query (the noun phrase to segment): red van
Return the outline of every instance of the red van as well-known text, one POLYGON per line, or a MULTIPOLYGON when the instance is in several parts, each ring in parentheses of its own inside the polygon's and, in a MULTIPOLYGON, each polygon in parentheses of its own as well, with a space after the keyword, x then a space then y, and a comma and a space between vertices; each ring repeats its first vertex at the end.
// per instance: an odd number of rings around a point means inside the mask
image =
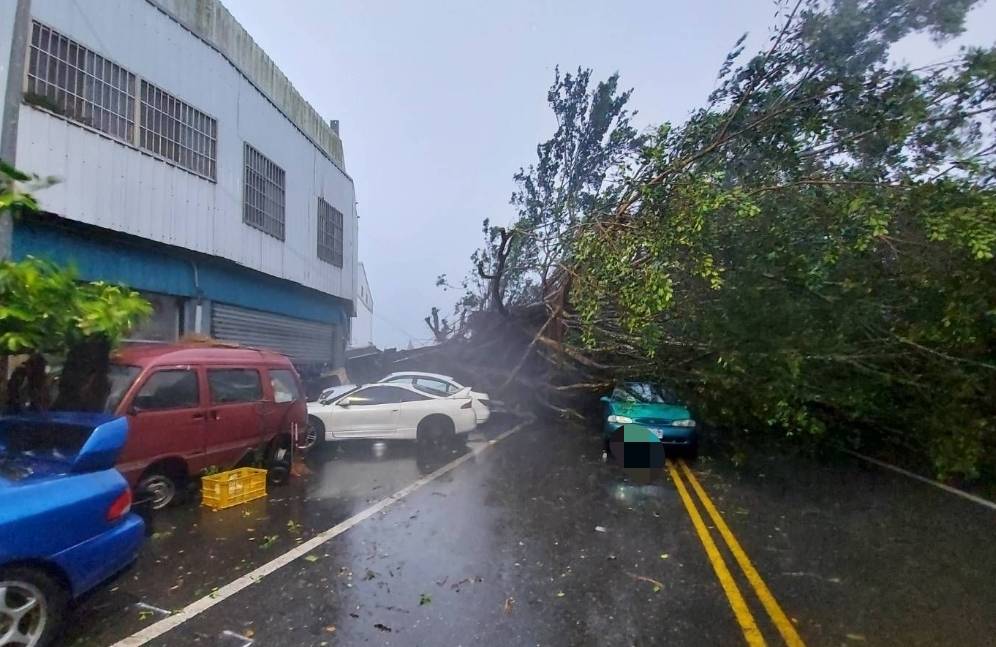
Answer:
POLYGON ((148 493, 154 510, 165 507, 175 500, 189 480, 209 470, 227 470, 247 458, 262 457, 270 464, 273 475, 286 476, 292 439, 306 425, 307 415, 300 378, 287 357, 274 352, 247 348, 200 344, 178 345, 137 345, 124 348, 112 357, 109 377, 111 386, 106 411, 128 417, 129 434, 117 466, 132 487, 148 493))

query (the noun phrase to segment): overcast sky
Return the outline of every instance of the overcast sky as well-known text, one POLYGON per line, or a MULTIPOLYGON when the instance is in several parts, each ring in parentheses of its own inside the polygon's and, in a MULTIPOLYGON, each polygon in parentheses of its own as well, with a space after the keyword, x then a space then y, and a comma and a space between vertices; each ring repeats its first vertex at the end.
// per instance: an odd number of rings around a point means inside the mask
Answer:
MULTIPOLYGON (((555 127, 545 98, 556 64, 565 70, 591 66, 597 80, 619 70, 623 87, 635 88, 631 104, 641 128, 667 120, 680 121, 709 94, 725 54, 745 30, 757 49, 767 37, 775 9, 771 0, 621 1, 592 0, 406 1, 223 0, 228 8, 316 109, 328 119, 340 119, 347 170, 355 181, 359 216, 360 260, 365 264, 374 300, 374 341, 380 348, 425 343, 431 336, 422 319, 435 304, 448 314, 457 295, 435 287, 436 276, 446 273, 454 283, 470 269, 469 256, 482 240, 481 219, 504 225, 515 215, 508 203, 514 171, 534 161, 536 144, 551 135, 555 127)), ((996 42, 996 4, 991 0, 970 16, 965 42, 987 44, 996 42)), ((925 63, 942 57, 926 38, 902 44, 901 55, 925 63)))

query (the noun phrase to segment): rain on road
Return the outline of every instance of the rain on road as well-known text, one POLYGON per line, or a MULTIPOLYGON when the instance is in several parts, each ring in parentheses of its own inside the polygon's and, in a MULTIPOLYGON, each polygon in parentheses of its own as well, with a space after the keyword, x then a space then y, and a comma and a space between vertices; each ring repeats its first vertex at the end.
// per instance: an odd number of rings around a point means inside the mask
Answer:
POLYGON ((156 516, 149 542, 135 567, 114 585, 84 601, 66 643, 76 645, 142 644, 161 645, 473 645, 708 645, 765 644, 848 645, 985 645, 996 632, 996 555, 991 541, 996 522, 992 511, 878 468, 848 463, 823 465, 796 459, 758 458, 739 470, 721 458, 703 458, 690 467, 674 462, 669 478, 645 486, 631 481, 615 466, 601 464, 598 437, 578 430, 533 424, 504 437, 513 423, 497 423, 456 449, 419 451, 412 443, 353 443, 327 448, 308 458, 309 473, 288 487, 272 489, 268 498, 216 513, 189 504, 156 516), (231 595, 225 585, 288 553, 296 558, 231 595), (379 504, 382 508, 303 553, 323 532, 379 504), (406 488, 404 497, 387 505, 384 499, 406 488))

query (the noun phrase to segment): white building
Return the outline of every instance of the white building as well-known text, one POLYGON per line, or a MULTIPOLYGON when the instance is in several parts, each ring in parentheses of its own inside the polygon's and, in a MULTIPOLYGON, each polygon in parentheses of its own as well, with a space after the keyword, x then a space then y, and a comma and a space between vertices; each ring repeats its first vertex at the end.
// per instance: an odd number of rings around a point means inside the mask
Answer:
POLYGON ((373 311, 374 305, 368 281, 363 263, 358 263, 358 287, 356 295, 355 317, 352 321, 352 325, 349 348, 354 349, 374 346, 373 337, 373 311))
POLYGON ((139 334, 144 338, 169 341, 191 332, 282 350, 302 365, 341 367, 357 290, 357 222, 353 181, 346 172, 337 122, 323 120, 218 0, 107 0, 80 2, 61 0, 5 0, 0 3, 0 88, 5 88, 3 137, 17 137, 0 150, 16 150, 16 167, 61 181, 37 194, 45 214, 16 221, 8 253, 19 259, 32 254, 75 265, 83 279, 122 283, 146 293, 156 306, 156 315, 139 334), (28 20, 15 21, 17 7, 29 10, 28 20), (13 45, 24 38, 23 52, 13 45))

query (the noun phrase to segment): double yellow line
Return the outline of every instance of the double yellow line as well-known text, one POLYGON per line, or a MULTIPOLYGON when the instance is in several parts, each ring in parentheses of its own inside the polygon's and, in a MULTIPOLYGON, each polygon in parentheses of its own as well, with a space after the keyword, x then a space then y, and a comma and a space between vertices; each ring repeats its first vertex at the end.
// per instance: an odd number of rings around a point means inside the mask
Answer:
MULTIPOLYGON (((691 470, 684 461, 678 461, 681 471, 697 495, 700 502, 787 646, 792 647, 806 647, 792 623, 781 608, 734 535, 691 470)), ((720 551, 710 533, 674 462, 668 459, 667 468, 720 583, 724 591, 748 645, 755 647, 765 646, 766 642, 749 608, 720 551)))

